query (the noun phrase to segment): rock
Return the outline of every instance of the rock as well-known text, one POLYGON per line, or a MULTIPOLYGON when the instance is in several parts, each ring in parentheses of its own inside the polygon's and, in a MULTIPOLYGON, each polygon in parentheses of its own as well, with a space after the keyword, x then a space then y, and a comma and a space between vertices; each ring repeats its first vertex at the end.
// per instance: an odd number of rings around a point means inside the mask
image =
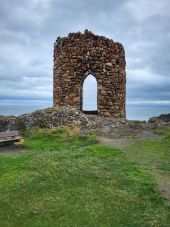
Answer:
POLYGON ((109 112, 105 112, 104 115, 106 117, 110 117, 110 113, 109 112))
POLYGON ((170 113, 166 114, 161 114, 161 115, 157 117, 153 117, 148 120, 149 123, 164 122, 170 122, 170 113))
POLYGON ((74 97, 73 100, 74 103, 79 103, 80 100, 79 97, 74 97))
POLYGON ((122 118, 112 118, 106 110, 103 114, 104 116, 104 113, 107 117, 96 115, 88 115, 83 113, 77 109, 72 107, 67 107, 63 106, 61 107, 54 107, 35 111, 31 113, 21 115, 17 117, 13 116, 0 116, 0 131, 13 130, 28 130, 34 128, 47 128, 64 127, 70 125, 76 126, 81 129, 82 134, 87 133, 91 130, 95 130, 97 133, 97 135, 104 136, 112 138, 121 138, 125 137, 130 138, 138 138, 143 137, 147 139, 147 135, 153 134, 154 129, 159 129, 170 128, 169 114, 167 115, 162 115, 157 118, 151 118, 150 122, 148 123, 144 121, 134 121, 122 120, 122 118), (154 120, 158 118, 160 120, 154 120))
POLYGON ((50 128, 57 127, 66 126, 70 124, 79 125, 81 128, 81 125, 86 125, 88 124, 88 120, 84 114, 75 108, 63 107, 52 107, 54 108, 49 108, 41 110, 38 110, 28 114, 24 114, 17 117, 13 116, 0 116, 0 131, 13 130, 22 130, 34 128, 50 128))
POLYGON ((0 131, 5 131, 11 129, 15 129, 17 124, 17 118, 14 116, 6 116, 0 115, 0 131), (10 129, 9 127, 10 124, 10 129))
POLYGON ((112 67, 112 63, 110 62, 109 62, 104 65, 111 67, 112 67))

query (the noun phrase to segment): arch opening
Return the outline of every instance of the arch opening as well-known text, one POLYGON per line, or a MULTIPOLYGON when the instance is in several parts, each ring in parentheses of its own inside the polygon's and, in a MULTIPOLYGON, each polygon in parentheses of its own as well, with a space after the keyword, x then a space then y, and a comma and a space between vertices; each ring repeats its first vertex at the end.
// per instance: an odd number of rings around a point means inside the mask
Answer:
POLYGON ((91 74, 89 74, 85 79, 83 82, 83 86, 82 103, 82 109, 84 113, 91 114, 97 114, 97 81, 95 77, 91 74))

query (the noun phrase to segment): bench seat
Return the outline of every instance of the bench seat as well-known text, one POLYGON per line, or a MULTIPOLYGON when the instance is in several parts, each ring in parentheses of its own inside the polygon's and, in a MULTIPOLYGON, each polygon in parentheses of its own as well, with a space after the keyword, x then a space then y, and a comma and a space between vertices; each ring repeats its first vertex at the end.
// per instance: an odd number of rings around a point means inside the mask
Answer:
POLYGON ((0 132, 0 143, 16 142, 20 141, 21 138, 22 140, 22 135, 21 137, 18 130, 14 130, 16 131, 12 131, 0 132))

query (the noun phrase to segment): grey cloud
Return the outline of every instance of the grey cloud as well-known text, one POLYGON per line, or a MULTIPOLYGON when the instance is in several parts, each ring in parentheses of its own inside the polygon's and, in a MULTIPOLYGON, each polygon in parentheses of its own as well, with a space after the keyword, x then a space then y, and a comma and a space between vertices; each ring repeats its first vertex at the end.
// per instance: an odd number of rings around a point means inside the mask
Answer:
POLYGON ((127 63, 127 100, 135 99, 166 100, 170 100, 170 94, 169 90, 170 84, 170 28, 169 23, 170 15, 169 10, 170 6, 170 2, 167 0, 157 2, 153 0, 123 0, 119 1, 113 0, 98 0, 93 1, 89 0, 81 0, 77 1, 69 0, 17 0, 13 1, 7 0, 0 2, 0 46, 1 50, 0 57, 0 99, 12 98, 37 99, 51 99, 52 95, 52 82, 53 44, 57 36, 65 36, 70 32, 82 31, 86 28, 97 34, 104 35, 116 41, 122 42, 125 48, 127 63), (154 81, 158 81, 157 85, 154 81))

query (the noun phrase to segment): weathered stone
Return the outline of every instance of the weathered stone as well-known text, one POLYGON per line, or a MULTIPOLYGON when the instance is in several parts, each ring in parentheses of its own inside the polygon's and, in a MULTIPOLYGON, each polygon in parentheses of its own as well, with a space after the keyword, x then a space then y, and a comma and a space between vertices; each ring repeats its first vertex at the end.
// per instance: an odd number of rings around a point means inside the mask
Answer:
MULTIPOLYGON (((82 132, 88 132, 92 129, 95 129, 98 135, 102 135, 102 136, 118 138, 123 137, 136 138, 144 135, 147 140, 148 136, 148 133, 156 129, 163 129, 170 128, 170 119, 169 121, 170 114, 160 116, 161 120, 148 123, 144 121, 129 121, 111 117, 115 112, 113 111, 112 115, 106 111, 102 111, 101 114, 104 115, 104 113, 107 117, 91 115, 85 115, 80 111, 74 108, 69 108, 62 106, 64 107, 51 108, 40 110, 35 111, 29 114, 24 114, 17 117, 13 116, 0 116, 0 131, 13 130, 22 130, 36 128, 47 128, 62 127, 70 125, 74 125, 80 127, 82 132)), ((159 119, 159 117, 156 118, 159 119)))
POLYGON ((102 36, 98 36, 87 30, 85 30, 84 34, 79 32, 77 33, 70 33, 66 38, 57 38, 54 47, 54 71, 53 78, 54 76, 53 93, 53 107, 62 106, 70 106, 75 107, 82 111, 83 103, 83 82, 88 75, 91 74, 96 78, 98 86, 97 101, 98 106, 97 109, 99 115, 106 116, 110 116, 120 118, 126 118, 125 103, 126 89, 125 54, 122 44, 115 42, 102 36))
POLYGON ((13 116, 0 116, 0 131, 13 130, 17 130, 15 129, 22 130, 34 128, 51 128, 56 127, 67 126, 68 124, 72 124, 77 125, 78 123, 81 127, 82 123, 84 125, 88 125, 88 121, 85 115, 80 111, 74 108, 70 108, 66 107, 62 106, 64 107, 53 108, 49 108, 41 110, 38 110, 28 114, 24 114, 17 117, 13 116))
POLYGON ((111 67, 112 67, 112 63, 110 62, 109 62, 104 65, 111 67))
POLYGON ((109 112, 105 112, 104 114, 107 118, 108 116, 109 118, 110 114, 109 112))
POLYGON ((148 122, 153 123, 154 123, 158 122, 156 123, 161 122, 170 122, 170 113, 166 114, 163 114, 157 117, 153 117, 148 120, 148 122))

